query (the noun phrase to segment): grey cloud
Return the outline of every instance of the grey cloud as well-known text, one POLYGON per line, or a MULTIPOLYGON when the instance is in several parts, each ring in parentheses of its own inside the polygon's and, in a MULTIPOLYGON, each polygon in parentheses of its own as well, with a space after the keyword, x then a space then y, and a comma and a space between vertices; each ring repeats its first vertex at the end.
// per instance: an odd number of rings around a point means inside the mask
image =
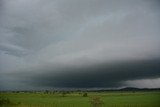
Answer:
MULTIPOLYGON (((159 69, 160 71, 159 63, 160 65, 160 59, 155 59, 157 60, 152 60, 134 61, 130 61, 132 62, 127 61, 112 63, 109 64, 105 63, 87 66, 82 68, 83 67, 76 67, 72 66, 68 67, 61 67, 57 68, 57 69, 53 67, 52 69, 44 68, 39 70, 43 70, 46 72, 32 72, 28 71, 27 73, 20 73, 16 74, 21 81, 26 84, 29 84, 29 86, 44 87, 48 87, 52 88, 56 87, 67 88, 92 88, 103 87, 107 88, 120 87, 125 84, 125 81, 129 81, 133 80, 144 79, 148 78, 149 79, 159 78, 160 76, 159 69)), ((14 75, 16 75, 15 74, 11 74, 14 75)))
POLYGON ((160 78, 155 78, 153 79, 147 79, 133 80, 129 80, 124 83, 125 84, 128 86, 133 86, 131 87, 135 86, 133 87, 145 88, 143 87, 148 88, 159 88, 160 86, 159 82, 160 84, 160 78))
POLYGON ((55 86, 66 87, 110 87, 123 86, 120 81, 125 81, 146 78, 144 79, 159 77, 158 68, 160 53, 160 42, 159 30, 160 26, 159 0, 122 0, 120 1, 108 0, 44 0, 0 0, 0 78, 0 82, 4 81, 2 87, 15 87, 15 88, 24 83, 28 88, 30 85, 34 88, 39 85, 41 88, 46 86, 51 87, 55 86), (5 81, 11 81, 9 80, 15 81, 15 84, 5 84, 5 81), (119 64, 118 62, 124 62, 123 64, 119 64), (128 65, 125 61, 129 61, 128 65), (13 76, 9 74, 13 72, 13 76), (20 75, 25 78, 23 80, 20 75), (30 81, 26 78, 30 78, 30 81), (33 82, 35 84, 29 84, 33 82), (108 83, 107 85, 102 83, 108 83), (136 60, 141 60, 140 62, 136 60))
POLYGON ((23 56, 27 54, 27 50, 24 49, 18 46, 13 45, 9 44, 0 44, 0 50, 6 54, 8 54, 18 56, 23 56))

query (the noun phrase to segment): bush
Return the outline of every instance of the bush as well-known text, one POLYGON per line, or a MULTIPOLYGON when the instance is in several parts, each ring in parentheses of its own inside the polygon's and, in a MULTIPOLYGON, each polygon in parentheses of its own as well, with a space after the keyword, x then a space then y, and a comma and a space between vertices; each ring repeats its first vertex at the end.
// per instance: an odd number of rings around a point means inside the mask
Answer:
POLYGON ((89 95, 87 93, 83 93, 83 97, 87 97, 89 95))
POLYGON ((49 94, 49 91, 47 90, 46 89, 44 93, 46 94, 49 94))
POLYGON ((68 92, 63 91, 62 93, 62 97, 65 97, 67 93, 68 92))
POLYGON ((99 98, 101 97, 92 97, 90 101, 91 105, 91 107, 103 107, 101 106, 105 103, 99 98))

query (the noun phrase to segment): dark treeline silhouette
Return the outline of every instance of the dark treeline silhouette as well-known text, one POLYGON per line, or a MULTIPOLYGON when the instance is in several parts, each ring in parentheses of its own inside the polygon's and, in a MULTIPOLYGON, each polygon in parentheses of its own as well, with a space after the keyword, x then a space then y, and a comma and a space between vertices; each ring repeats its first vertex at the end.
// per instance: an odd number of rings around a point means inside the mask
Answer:
POLYGON ((1 92, 5 92, 20 93, 42 93, 42 92, 46 94, 62 93, 63 93, 67 94, 75 92, 81 93, 90 92, 106 92, 119 91, 123 92, 124 91, 160 91, 160 88, 142 88, 128 87, 124 87, 126 88, 116 89, 93 89, 95 90, 91 89, 87 89, 79 90, 81 89, 75 90, 77 89, 73 90, 66 90, 68 89, 64 90, 39 90, 41 91, 37 90, 28 90, 14 91, 0 91, 1 92))

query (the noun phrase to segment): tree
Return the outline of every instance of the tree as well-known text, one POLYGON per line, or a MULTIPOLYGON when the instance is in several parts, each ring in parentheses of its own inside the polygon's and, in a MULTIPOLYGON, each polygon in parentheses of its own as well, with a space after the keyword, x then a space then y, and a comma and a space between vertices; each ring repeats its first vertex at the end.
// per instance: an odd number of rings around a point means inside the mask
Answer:
POLYGON ((83 97, 87 97, 89 95, 87 93, 83 93, 83 97))
POLYGON ((47 90, 45 90, 45 93, 48 94, 50 92, 47 90))
POLYGON ((65 97, 67 93, 64 91, 62 93, 62 97, 65 97))

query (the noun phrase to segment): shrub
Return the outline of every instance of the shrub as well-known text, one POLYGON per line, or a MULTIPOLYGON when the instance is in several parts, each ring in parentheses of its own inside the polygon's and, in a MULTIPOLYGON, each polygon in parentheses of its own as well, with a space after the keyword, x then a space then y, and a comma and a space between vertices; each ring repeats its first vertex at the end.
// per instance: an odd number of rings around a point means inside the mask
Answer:
POLYGON ((68 92, 63 91, 62 93, 62 97, 65 97, 67 93, 68 92))
POLYGON ((92 97, 90 101, 91 105, 91 107, 102 107, 102 106, 104 103, 101 99, 100 97, 92 97))
POLYGON ((49 94, 49 91, 47 90, 46 89, 44 93, 46 94, 49 94))
POLYGON ((83 93, 83 97, 87 97, 89 95, 87 93, 83 93))

